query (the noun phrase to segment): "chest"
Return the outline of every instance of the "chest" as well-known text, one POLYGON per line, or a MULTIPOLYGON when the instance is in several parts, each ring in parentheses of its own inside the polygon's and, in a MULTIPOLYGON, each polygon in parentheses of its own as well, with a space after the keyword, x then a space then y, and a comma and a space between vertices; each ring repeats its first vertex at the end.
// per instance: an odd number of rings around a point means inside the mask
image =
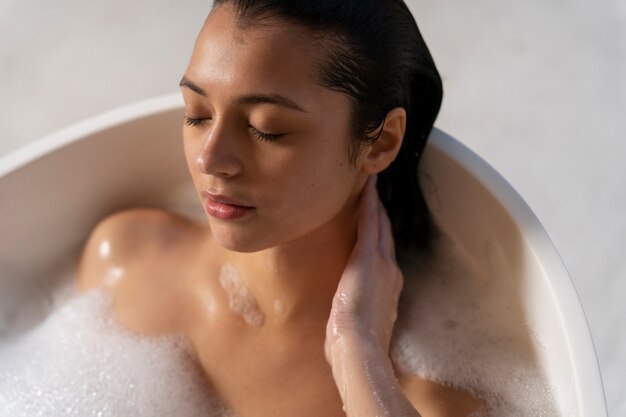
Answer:
POLYGON ((233 325, 222 331, 217 331, 215 335, 208 333, 195 334, 192 338, 199 360, 215 391, 236 413, 239 417, 248 417, 335 416, 345 416, 342 410, 342 404, 329 365, 325 359, 323 349, 323 329, 312 328, 289 334, 275 332, 271 329, 253 334, 233 331, 233 325))

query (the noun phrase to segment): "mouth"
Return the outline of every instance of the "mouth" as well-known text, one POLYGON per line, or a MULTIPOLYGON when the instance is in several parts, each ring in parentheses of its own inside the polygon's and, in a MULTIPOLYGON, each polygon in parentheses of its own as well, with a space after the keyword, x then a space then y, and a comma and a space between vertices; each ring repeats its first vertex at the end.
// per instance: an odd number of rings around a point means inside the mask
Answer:
POLYGON ((202 192, 204 199, 204 207, 206 212, 213 217, 224 220, 232 220, 241 218, 252 213, 255 209, 255 207, 246 205, 242 202, 227 196, 219 194, 214 194, 206 190, 202 192))

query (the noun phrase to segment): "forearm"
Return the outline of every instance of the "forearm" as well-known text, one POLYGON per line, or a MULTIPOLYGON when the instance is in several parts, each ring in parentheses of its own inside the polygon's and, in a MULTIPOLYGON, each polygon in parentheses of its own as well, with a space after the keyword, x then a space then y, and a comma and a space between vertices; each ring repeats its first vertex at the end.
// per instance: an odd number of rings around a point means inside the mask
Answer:
POLYGON ((344 409, 348 417, 421 417, 401 389, 395 376, 390 359, 378 342, 357 337, 339 337, 332 347, 330 352, 332 363, 333 376, 338 387, 344 405, 344 409))

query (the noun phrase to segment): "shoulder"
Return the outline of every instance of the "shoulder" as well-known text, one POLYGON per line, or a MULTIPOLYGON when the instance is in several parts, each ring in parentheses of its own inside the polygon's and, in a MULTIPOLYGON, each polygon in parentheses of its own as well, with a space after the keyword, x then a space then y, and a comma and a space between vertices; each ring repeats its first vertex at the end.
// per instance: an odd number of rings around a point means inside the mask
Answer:
POLYGON ((475 397, 468 392, 422 378, 416 375, 397 373, 399 382, 405 394, 414 407, 425 415, 441 417, 453 417, 468 416, 472 415, 483 406, 483 401, 475 397))
POLYGON ((115 266, 122 266, 127 267, 134 263, 139 262, 149 253, 157 251, 171 243, 191 228, 190 221, 176 214, 163 210, 147 208, 132 208, 113 213, 100 220, 89 235, 80 257, 76 272, 79 289, 83 291, 90 288, 102 286, 115 266))

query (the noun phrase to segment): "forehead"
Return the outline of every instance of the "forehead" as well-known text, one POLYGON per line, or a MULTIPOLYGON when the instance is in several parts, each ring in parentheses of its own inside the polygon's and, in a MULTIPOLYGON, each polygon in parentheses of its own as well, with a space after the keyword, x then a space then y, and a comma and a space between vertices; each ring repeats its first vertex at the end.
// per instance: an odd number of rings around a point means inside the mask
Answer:
POLYGON ((232 91, 269 90, 278 94, 307 96, 326 89, 317 84, 317 73, 323 53, 319 41, 314 41, 305 27, 278 21, 265 22, 261 24, 238 25, 236 13, 230 3, 215 7, 208 17, 197 39, 187 72, 188 77, 208 88, 210 93, 211 88, 227 87, 232 91))

